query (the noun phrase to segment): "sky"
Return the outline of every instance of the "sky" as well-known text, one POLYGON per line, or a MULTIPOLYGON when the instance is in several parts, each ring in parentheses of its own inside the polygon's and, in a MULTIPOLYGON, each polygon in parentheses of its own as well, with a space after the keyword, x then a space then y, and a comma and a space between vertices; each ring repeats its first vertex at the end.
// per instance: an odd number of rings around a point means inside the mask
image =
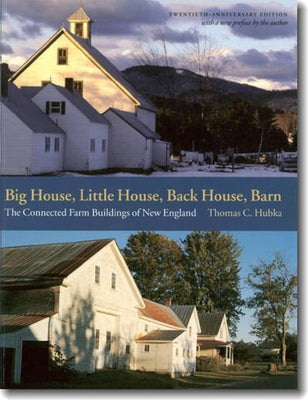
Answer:
MULTIPOLYGON (((253 266, 257 265, 260 261, 270 262, 273 258, 276 252, 280 253, 284 259, 291 273, 297 274, 297 233, 292 231, 238 231, 236 232, 225 232, 231 234, 238 242, 243 251, 239 257, 240 267, 241 289, 243 299, 252 295, 251 289, 245 284, 245 279, 253 266)), ((129 235, 138 233, 131 231, 4 231, 2 234, 2 247, 50 243, 54 243, 76 241, 100 239, 112 238, 116 239, 119 248, 123 249, 126 245, 129 235)), ((242 317, 238 326, 238 332, 236 340, 243 340, 247 342, 255 341, 256 337, 250 334, 251 326, 253 322, 251 310, 243 309, 245 315, 242 317)), ((178 243, 186 237, 189 231, 169 231, 167 232, 158 232, 165 235, 170 239, 177 241, 178 243)), ((291 328, 291 332, 296 332, 296 320, 293 320, 291 328)))
POLYGON ((46 2, 39 0, 2 0, 3 16, 2 61, 8 63, 12 70, 16 70, 58 30, 62 25, 66 26, 66 18, 82 5, 85 10, 94 21, 92 29, 92 43, 121 70, 136 64, 136 50, 140 47, 144 49, 155 48, 162 52, 160 37, 164 38, 170 64, 178 68, 195 69, 196 65, 186 54, 191 52, 195 38, 194 32, 198 32, 200 43, 210 45, 212 49, 211 53, 228 61, 220 72, 219 77, 268 89, 279 89, 296 88, 297 80, 297 21, 295 0, 282 0, 268 1, 264 0, 248 1, 223 0, 218 2, 211 0, 110 0, 50 0, 46 2))

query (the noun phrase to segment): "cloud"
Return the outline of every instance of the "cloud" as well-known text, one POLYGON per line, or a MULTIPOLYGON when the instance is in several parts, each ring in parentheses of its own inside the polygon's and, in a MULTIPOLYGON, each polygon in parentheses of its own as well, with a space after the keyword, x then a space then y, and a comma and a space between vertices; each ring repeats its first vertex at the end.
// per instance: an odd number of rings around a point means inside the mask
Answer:
MULTIPOLYGON (((104 2, 97 0, 88 0, 85 9, 88 14, 93 20, 96 34, 106 34, 118 36, 124 34, 132 35, 139 31, 139 25, 147 25, 164 24, 169 18, 167 9, 157 1, 153 0, 104 0, 104 2)), ((47 2, 40 0, 30 0, 26 1, 14 0, 10 0, 7 4, 5 12, 21 21, 28 21, 26 34, 31 34, 31 25, 44 25, 57 30, 66 20, 78 7, 76 0, 66 0, 65 2, 57 0, 50 0, 47 2)))
POLYGON ((11 46, 6 44, 2 42, 1 44, 0 42, 1 54, 5 55, 3 54, 13 54, 14 52, 11 46))
MULTIPOLYGON (((183 61, 178 49, 193 41, 193 28, 189 27, 193 23, 200 27, 200 32, 207 33, 206 26, 201 26, 201 18, 170 17, 169 11, 184 9, 195 12, 202 11, 215 14, 214 20, 219 22, 219 26, 212 29, 217 38, 226 42, 232 57, 229 67, 228 76, 238 79, 261 81, 266 79, 284 83, 288 81, 296 82, 296 51, 282 50, 274 50, 280 41, 270 41, 270 39, 287 39, 296 37, 296 13, 278 3, 253 2, 232 4, 225 2, 216 2, 217 6, 203 8, 210 3, 197 0, 189 3, 160 0, 87 0, 83 7, 93 20, 93 44, 105 54, 105 50, 121 69, 134 64, 133 51, 138 40, 144 43, 158 42, 162 33, 168 45, 168 50, 174 60, 179 59, 179 65, 183 61), (265 47, 274 46, 272 51, 261 51, 261 47, 255 44, 254 40, 269 40, 265 47), (254 27, 232 23, 243 20, 248 21, 256 20, 260 24, 254 27), (278 23, 280 19, 288 23, 285 25, 260 25, 263 19, 278 23), (236 38, 236 46, 241 49, 241 40, 237 37, 246 38, 244 48, 248 51, 234 50, 234 34, 236 38), (281 13, 286 16, 275 16, 261 17, 259 13, 281 13), (219 29, 224 21, 229 23, 229 31, 219 29), (246 17, 242 15, 258 12, 258 17, 246 17), (219 36, 227 33, 228 37, 219 36), (234 17, 234 13, 241 16, 234 17)), ((15 65, 22 58, 27 58, 45 42, 57 29, 66 24, 66 20, 79 6, 81 2, 74 0, 50 0, 46 2, 41 0, 10 0, 5 2, 4 10, 5 22, 4 36, 6 44, 3 48, 6 52, 8 60, 14 60, 15 65)), ((283 44, 289 46, 289 40, 284 40, 283 44)))
POLYGON ((243 3, 238 3, 228 7, 213 7, 204 9, 203 12, 208 14, 207 19, 213 19, 221 24, 223 24, 229 28, 235 36, 242 37, 246 37, 260 40, 264 40, 274 38, 286 38, 295 37, 297 33, 297 21, 296 16, 291 10, 284 7, 280 4, 274 3, 269 3, 257 4, 253 6, 243 3))
POLYGON ((21 29, 24 34, 25 34, 30 37, 37 37, 41 35, 42 33, 42 28, 40 24, 30 23, 26 23, 21 26, 21 29))
POLYGON ((248 51, 236 57, 237 60, 239 61, 244 65, 246 65, 258 67, 268 65, 269 61, 269 60, 268 56, 267 56, 255 49, 249 49, 248 51))
POLYGON ((153 30, 152 33, 151 37, 153 41, 161 40, 161 38, 164 38, 164 40, 170 43, 182 43, 193 42, 194 38, 193 31, 189 30, 180 31, 172 29, 166 26, 165 25, 162 29, 158 30, 153 30))
POLYGON ((248 51, 236 54, 233 55, 228 72, 228 75, 232 76, 237 79, 241 78, 247 81, 260 80, 267 80, 284 85, 288 85, 294 87, 296 86, 297 76, 297 50, 295 46, 294 49, 282 51, 272 51, 261 52, 255 49, 249 49, 248 51))

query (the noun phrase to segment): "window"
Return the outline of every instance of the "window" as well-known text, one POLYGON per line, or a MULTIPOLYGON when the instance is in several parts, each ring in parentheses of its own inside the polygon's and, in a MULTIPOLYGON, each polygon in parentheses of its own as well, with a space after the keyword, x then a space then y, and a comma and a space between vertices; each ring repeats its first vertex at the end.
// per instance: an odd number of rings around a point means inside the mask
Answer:
POLYGON ((193 335, 192 334, 192 328, 193 327, 189 326, 189 336, 193 335))
POLYGON ((100 268, 99 266, 95 266, 95 283, 98 284, 100 283, 100 268))
POLYGON ((95 331, 95 349, 99 349, 99 343, 100 335, 100 331, 101 330, 97 329, 95 331))
POLYGON ((60 148, 60 138, 58 137, 56 137, 54 143, 54 152, 59 152, 60 148))
POLYGON ((144 331, 147 332, 148 332, 148 324, 145 324, 144 331))
POLYGON ((185 357, 185 349, 183 349, 183 357, 185 357))
POLYGON ((125 352, 126 354, 130 354, 130 346, 128 343, 126 346, 125 352))
POLYGON ((68 60, 68 49, 64 48, 59 48, 58 51, 58 65, 66 65, 68 60))
POLYGON ((188 359, 190 355, 190 352, 188 348, 187 350, 187 355, 188 359))
POLYGON ((66 104, 63 100, 62 102, 58 101, 47 101, 45 104, 45 108, 46 114, 55 113, 60 113, 63 115, 65 114, 66 110, 66 104))
POLYGON ((83 93, 83 82, 81 81, 74 81, 73 84, 73 89, 77 91, 82 95, 83 93))
POLYGON ((111 280, 111 288, 114 289, 116 288, 116 274, 114 273, 112 273, 111 280))
POLYGON ((95 152, 95 139, 90 139, 90 152, 95 152))
POLYGON ((112 338, 111 335, 111 331, 106 331, 106 344, 105 349, 106 351, 110 351, 111 349, 112 338))
POLYGON ((102 141, 102 152, 105 152, 106 148, 106 141, 104 138, 102 141))
POLYGON ((76 23, 75 28, 75 34, 80 37, 83 37, 83 23, 76 23))
POLYGON ((175 353, 177 357, 179 354, 179 350, 180 349, 176 348, 176 352, 175 353))
POLYGON ((51 141, 50 137, 45 137, 45 152, 49 152, 50 150, 50 145, 51 141))
POLYGON ((150 345, 149 344, 145 344, 144 347, 144 351, 146 352, 150 352, 150 345))

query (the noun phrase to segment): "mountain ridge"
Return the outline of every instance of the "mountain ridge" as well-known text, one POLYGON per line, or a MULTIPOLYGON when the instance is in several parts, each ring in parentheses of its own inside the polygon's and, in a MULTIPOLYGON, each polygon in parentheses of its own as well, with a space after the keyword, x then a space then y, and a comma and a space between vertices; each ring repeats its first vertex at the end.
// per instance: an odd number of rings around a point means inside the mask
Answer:
MULTIPOLYGON (((159 97, 172 98, 185 98, 186 100, 196 96, 205 80, 203 77, 187 69, 168 67, 143 65, 130 67, 121 72, 140 92, 151 98, 159 97)), ((297 89, 279 90, 268 90, 256 87, 252 85, 239 83, 220 78, 207 78, 207 89, 213 98, 218 97, 232 98, 237 97, 247 101, 257 106, 267 106, 276 112, 285 112, 290 111, 297 114, 297 89)))

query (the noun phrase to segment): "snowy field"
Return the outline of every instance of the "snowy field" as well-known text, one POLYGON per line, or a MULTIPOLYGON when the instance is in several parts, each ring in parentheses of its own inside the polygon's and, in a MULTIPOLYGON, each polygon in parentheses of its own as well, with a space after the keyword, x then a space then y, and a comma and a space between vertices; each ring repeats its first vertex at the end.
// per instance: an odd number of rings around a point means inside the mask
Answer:
MULTIPOLYGON (((219 170, 218 166, 212 165, 204 165, 200 166, 196 164, 191 165, 177 164, 173 164, 170 170, 166 172, 161 170, 154 171, 152 174, 148 175, 121 172, 113 174, 101 175, 107 177, 146 177, 160 177, 164 178, 177 177, 270 177, 268 178, 277 177, 282 178, 297 177, 297 173, 291 172, 284 172, 280 171, 278 166, 255 165, 255 164, 236 165, 234 172, 231 166, 228 167, 223 170, 219 170)), ((87 175, 70 172, 63 173, 60 173, 61 176, 87 176, 87 175)), ((89 177, 94 176, 101 176, 99 175, 88 175, 89 177)))

